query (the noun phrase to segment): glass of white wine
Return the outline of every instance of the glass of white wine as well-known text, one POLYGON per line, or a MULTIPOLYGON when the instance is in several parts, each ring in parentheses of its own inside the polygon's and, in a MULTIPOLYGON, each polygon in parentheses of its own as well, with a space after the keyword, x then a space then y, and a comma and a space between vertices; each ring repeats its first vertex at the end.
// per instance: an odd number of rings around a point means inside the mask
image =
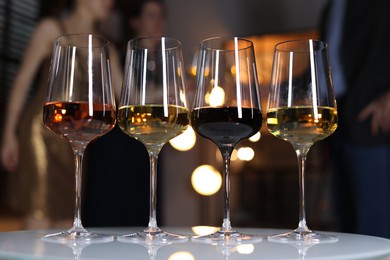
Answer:
POLYGON ((158 155, 164 144, 187 129, 189 124, 189 111, 187 107, 185 88, 184 68, 181 43, 175 39, 162 37, 145 37, 133 39, 129 41, 127 49, 124 79, 118 113, 118 123, 122 131, 143 143, 148 151, 150 159, 150 207, 148 227, 143 231, 118 237, 118 241, 145 244, 156 244, 160 245, 177 241, 187 240, 186 236, 173 234, 162 231, 157 225, 156 210, 157 168, 158 155))
POLYGON ((337 241, 337 237, 311 231, 306 224, 304 182, 307 155, 311 146, 316 142, 328 137, 336 130, 338 117, 336 103, 328 58, 327 44, 323 42, 309 39, 283 42, 276 45, 275 50, 270 90, 267 109, 267 125, 270 132, 277 137, 291 143, 297 155, 299 167, 299 223, 297 229, 287 233, 268 237, 268 240, 280 242, 310 243, 333 242, 337 241))

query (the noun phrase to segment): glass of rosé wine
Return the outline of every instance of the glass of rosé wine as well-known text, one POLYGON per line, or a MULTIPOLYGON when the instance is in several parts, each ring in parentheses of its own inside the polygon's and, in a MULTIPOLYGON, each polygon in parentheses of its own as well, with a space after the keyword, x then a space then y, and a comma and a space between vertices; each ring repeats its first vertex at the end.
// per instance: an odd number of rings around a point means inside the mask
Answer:
POLYGON ((66 139, 70 144, 74 153, 75 163, 75 206, 73 227, 69 230, 47 235, 41 238, 45 241, 69 244, 81 244, 112 241, 114 236, 93 233, 86 230, 83 226, 81 220, 81 198, 82 164, 84 151, 89 142, 111 130, 114 126, 116 121, 116 108, 110 73, 109 42, 103 37, 90 35, 70 35, 60 36, 55 40, 43 113, 43 123, 51 130, 58 135, 66 139))

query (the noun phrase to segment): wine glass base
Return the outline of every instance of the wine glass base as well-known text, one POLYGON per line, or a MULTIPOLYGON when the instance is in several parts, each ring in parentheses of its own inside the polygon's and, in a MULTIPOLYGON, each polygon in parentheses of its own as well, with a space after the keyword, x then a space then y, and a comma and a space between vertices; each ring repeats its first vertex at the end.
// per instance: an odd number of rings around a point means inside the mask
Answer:
POLYGON ((143 231, 131 234, 116 237, 119 242, 133 243, 149 245, 163 245, 178 242, 185 242, 188 240, 188 236, 173 234, 159 230, 157 231, 143 231))
POLYGON ((110 235, 99 234, 87 231, 88 230, 82 229, 71 229, 69 230, 60 232, 46 235, 47 236, 42 237, 42 240, 46 242, 50 242, 64 244, 72 244, 83 245, 95 243, 101 243, 110 242, 114 240, 114 237, 110 235))
POLYGON ((268 237, 268 241, 275 242, 284 243, 305 244, 331 243, 337 242, 339 240, 336 236, 319 233, 311 231, 299 231, 295 230, 290 232, 282 234, 270 236, 268 237))
POLYGON ((217 245, 230 245, 248 243, 255 243, 260 242, 262 241, 262 237, 257 235, 251 235, 242 233, 235 231, 228 231, 230 232, 220 230, 216 232, 208 235, 196 236, 192 237, 192 241, 195 242, 212 244, 217 245))

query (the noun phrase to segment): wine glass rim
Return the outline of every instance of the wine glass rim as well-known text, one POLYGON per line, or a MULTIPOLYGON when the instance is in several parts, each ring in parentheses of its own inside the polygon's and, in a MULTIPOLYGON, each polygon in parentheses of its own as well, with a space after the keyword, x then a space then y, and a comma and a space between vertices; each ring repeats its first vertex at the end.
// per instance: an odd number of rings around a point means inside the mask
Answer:
MULTIPOLYGON (((176 43, 175 46, 171 47, 165 47, 165 50, 171 50, 175 49, 180 48, 182 47, 182 43, 178 40, 174 38, 162 36, 163 37, 153 36, 144 36, 140 37, 137 37, 129 40, 128 43, 129 46, 137 42, 145 40, 163 40, 172 42, 176 43)), ((145 47, 135 46, 139 49, 147 49, 149 48, 145 47)))
MULTIPOLYGON (((243 37, 229 36, 223 36, 221 37, 215 37, 207 38, 201 41, 200 44, 201 48, 209 42, 216 41, 233 41, 236 39, 239 41, 248 43, 248 45, 244 47, 240 48, 238 48, 238 51, 240 51, 248 49, 253 48, 254 45, 252 41, 248 39, 243 37)), ((209 46, 203 49, 212 50, 216 50, 226 52, 233 52, 236 50, 234 49, 229 49, 217 48, 213 48, 209 46)))
POLYGON ((299 50, 291 48, 292 49, 283 48, 284 45, 294 43, 307 43, 311 41, 314 43, 319 43, 322 45, 317 49, 314 50, 319 51, 326 49, 328 45, 327 44, 326 42, 316 39, 296 39, 294 40, 289 40, 280 42, 275 45, 275 51, 281 52, 285 52, 287 53, 291 52, 298 53, 306 53, 310 52, 309 48, 305 49, 300 48, 299 50))
POLYGON ((92 48, 96 48, 107 47, 109 46, 109 40, 106 38, 102 36, 94 34, 64 34, 66 35, 61 35, 56 37, 55 39, 55 43, 60 45, 73 46, 80 48, 87 48, 89 47, 88 44, 81 44, 83 45, 77 44, 72 44, 72 42, 68 43, 63 42, 62 38, 63 39, 70 38, 80 38, 91 37, 94 39, 98 39, 100 42, 100 44, 93 45, 92 48))

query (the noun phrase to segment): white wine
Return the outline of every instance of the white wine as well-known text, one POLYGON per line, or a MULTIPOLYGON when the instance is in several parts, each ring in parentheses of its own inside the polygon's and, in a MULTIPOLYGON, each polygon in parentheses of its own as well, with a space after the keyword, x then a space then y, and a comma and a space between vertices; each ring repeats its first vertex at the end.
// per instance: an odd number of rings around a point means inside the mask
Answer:
POLYGON ((161 105, 149 105, 139 105, 123 106, 118 109, 118 123, 122 131, 142 142, 146 147, 161 146, 159 148, 171 139, 185 131, 188 127, 189 123, 189 112, 185 107, 170 105, 167 108, 167 116, 164 115, 164 107, 161 105))
POLYGON ((336 130, 338 117, 336 108, 319 106, 317 107, 307 106, 296 106, 294 107, 280 107, 267 111, 267 125, 270 133, 293 144, 301 144, 305 145, 312 144, 329 136, 336 130))

